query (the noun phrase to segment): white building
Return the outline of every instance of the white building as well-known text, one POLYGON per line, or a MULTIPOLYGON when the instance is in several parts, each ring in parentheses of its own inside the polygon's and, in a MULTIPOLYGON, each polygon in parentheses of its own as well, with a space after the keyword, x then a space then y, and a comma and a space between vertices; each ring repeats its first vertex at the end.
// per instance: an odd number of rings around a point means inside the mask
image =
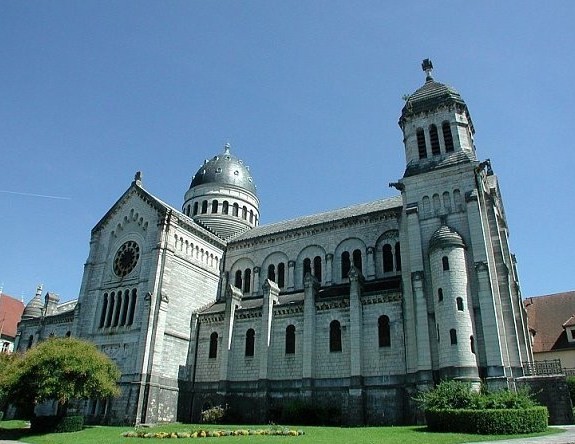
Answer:
POLYGON ((241 419, 258 423, 277 417, 288 400, 298 399, 329 408, 347 424, 409 423, 417 420, 412 394, 446 377, 506 387, 522 374, 522 362, 532 360, 525 311, 521 302, 515 262, 508 245, 508 229, 497 180, 488 161, 478 161, 473 140, 474 129, 468 108, 457 91, 431 78, 431 62, 422 64, 428 78, 406 101, 399 120, 405 146, 406 168, 402 178, 391 184, 401 193, 395 197, 260 227, 259 203, 254 182, 245 164, 231 153, 229 145, 200 168, 185 194, 181 212, 144 190, 139 173, 129 188, 94 227, 79 298, 74 309, 65 313, 31 312, 43 303, 38 295, 27 307, 20 328, 20 350, 52 334, 70 334, 91 340, 118 363, 122 371, 122 395, 119 399, 88 403, 85 412, 100 421, 138 423, 197 420, 202 408, 226 403, 241 419))

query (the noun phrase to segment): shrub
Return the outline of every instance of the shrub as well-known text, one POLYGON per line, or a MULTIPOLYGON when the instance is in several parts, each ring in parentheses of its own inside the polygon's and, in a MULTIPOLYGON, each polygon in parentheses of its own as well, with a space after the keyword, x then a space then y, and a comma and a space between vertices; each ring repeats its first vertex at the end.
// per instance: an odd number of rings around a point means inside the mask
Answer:
POLYGON ((566 379, 569 392, 572 404, 575 405, 575 376, 567 376, 566 379))
POLYGON ((522 409, 483 409, 479 410, 463 409, 430 409, 425 412, 428 428, 433 431, 460 433, 497 434, 509 434, 534 433, 544 431, 547 427, 548 412, 546 407, 540 406, 522 409))
POLYGON ((434 389, 421 393, 415 400, 421 405, 424 410, 433 409, 454 409, 475 408, 480 405, 479 394, 473 391, 470 383, 452 380, 446 380, 439 383, 434 389))
POLYGON ((80 415, 74 415, 72 416, 37 416, 31 418, 31 430, 36 433, 58 433, 73 432, 82 430, 84 422, 84 417, 80 415))
POLYGON ((214 424, 218 424, 222 422, 226 414, 227 409, 219 405, 206 409, 201 412, 201 422, 206 423, 214 424))

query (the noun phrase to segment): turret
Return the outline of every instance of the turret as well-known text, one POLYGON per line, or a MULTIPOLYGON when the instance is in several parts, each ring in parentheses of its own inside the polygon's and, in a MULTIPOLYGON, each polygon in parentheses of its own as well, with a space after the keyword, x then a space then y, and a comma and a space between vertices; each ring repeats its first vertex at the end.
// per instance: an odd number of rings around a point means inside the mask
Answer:
POLYGON ((256 193, 256 188, 248 167, 239 159, 231 154, 230 145, 226 144, 222 153, 204 162, 193 178, 189 189, 185 195, 182 210, 185 214, 212 231, 223 239, 227 240, 259 224, 259 200, 256 193))

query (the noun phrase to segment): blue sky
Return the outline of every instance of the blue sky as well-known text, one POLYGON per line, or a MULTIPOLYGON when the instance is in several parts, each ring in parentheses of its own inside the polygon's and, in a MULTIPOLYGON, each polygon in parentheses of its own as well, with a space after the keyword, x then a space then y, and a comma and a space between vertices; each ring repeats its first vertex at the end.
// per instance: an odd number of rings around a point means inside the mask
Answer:
POLYGON ((423 84, 422 58, 432 58, 435 79, 457 88, 468 105, 476 130, 476 146, 479 159, 489 158, 499 179, 510 229, 510 246, 517 256, 523 296, 535 296, 574 289, 572 252, 575 245, 573 197, 574 193, 573 78, 575 71, 575 1, 399 2, 365 1, 69 1, 41 2, 4 1, 0 6, 0 143, 3 163, 0 178, 0 283, 5 293, 30 300, 39 282, 65 300, 77 297, 89 248, 90 230, 131 183, 135 171, 142 170, 145 189, 179 209, 192 176, 204 160, 220 152, 226 142, 250 167, 259 192, 262 224, 396 195, 387 184, 402 177, 405 164, 401 132, 397 124, 404 96, 423 84))

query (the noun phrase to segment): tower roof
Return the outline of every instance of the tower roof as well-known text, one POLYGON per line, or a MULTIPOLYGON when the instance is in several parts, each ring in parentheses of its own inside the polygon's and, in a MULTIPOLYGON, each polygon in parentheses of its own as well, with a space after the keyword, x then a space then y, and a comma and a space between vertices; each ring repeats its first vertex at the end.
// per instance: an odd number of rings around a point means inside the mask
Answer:
POLYGON ((42 290, 42 286, 40 284, 37 288, 35 296, 28 303, 24 309, 22 315, 22 319, 27 319, 36 318, 42 316, 42 312, 44 307, 44 304, 41 297, 42 290))
POLYGON ((465 247, 464 241, 457 231, 452 228, 445 225, 443 225, 437 229, 431 237, 429 242, 429 246, 430 250, 437 248, 442 248, 455 246, 456 247, 465 247))
POLYGON ((211 160, 206 160, 194 176, 191 183, 190 188, 205 184, 214 184, 231 185, 249 191, 256 196, 256 188, 248 167, 238 158, 232 155, 230 151, 230 145, 226 143, 223 153, 215 156, 211 160))
POLYGON ((466 109, 466 105, 458 91, 452 87, 439 82, 435 81, 431 75, 431 71, 433 67, 428 58, 423 62, 422 66, 426 74, 426 80, 423 86, 407 97, 406 102, 403 108, 400 120, 400 124, 407 117, 424 112, 432 111, 442 106, 460 105, 464 109, 466 109))

